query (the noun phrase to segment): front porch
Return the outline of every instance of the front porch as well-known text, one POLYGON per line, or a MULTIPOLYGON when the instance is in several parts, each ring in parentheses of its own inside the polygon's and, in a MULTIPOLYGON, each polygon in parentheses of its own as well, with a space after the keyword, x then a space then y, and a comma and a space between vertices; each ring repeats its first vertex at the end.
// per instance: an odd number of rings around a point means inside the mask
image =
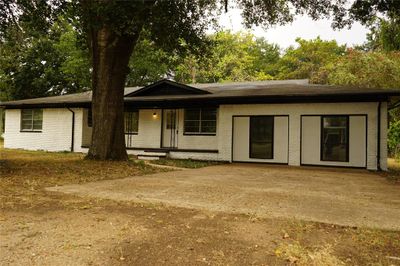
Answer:
MULTIPOLYGON (((182 108, 172 109, 135 109, 127 108, 125 112, 125 142, 129 154, 133 154, 144 159, 157 159, 160 157, 183 158, 189 158, 205 160, 218 160, 218 134, 217 127, 218 115, 217 108, 196 108, 186 109, 182 108)), ((83 114, 82 139, 82 147, 87 149, 90 145, 92 130, 90 113, 89 109, 84 109, 83 114)))

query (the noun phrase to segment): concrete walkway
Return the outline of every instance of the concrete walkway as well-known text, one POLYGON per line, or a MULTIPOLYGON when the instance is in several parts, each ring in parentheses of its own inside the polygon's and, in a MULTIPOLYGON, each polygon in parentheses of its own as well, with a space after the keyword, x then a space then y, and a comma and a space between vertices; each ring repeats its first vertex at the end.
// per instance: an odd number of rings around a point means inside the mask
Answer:
POLYGON ((304 168, 250 164, 228 164, 198 169, 160 173, 151 175, 83 184, 48 188, 49 191, 53 191, 100 198, 150 203, 161 203, 173 206, 234 213, 244 213, 259 217, 282 217, 336 224, 340 225, 400 230, 400 186, 392 184, 378 174, 363 170, 312 168, 304 168))

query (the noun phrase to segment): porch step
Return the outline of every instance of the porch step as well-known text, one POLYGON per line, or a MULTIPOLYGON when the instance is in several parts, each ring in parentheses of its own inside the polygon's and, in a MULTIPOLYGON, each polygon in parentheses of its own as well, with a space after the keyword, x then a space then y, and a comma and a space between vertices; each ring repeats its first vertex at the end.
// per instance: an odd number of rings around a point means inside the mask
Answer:
POLYGON ((137 154, 138 158, 138 159, 143 160, 157 160, 161 158, 166 158, 167 154, 167 152, 158 152, 146 151, 142 151, 137 154))
POLYGON ((138 155, 138 159, 141 160, 158 160, 162 157, 156 156, 150 156, 138 155))

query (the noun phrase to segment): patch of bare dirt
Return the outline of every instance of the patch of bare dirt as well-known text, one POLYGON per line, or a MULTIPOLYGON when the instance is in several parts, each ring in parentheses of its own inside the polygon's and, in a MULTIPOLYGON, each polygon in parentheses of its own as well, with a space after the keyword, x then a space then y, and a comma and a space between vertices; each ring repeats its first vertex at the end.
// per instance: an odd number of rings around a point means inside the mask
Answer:
POLYGON ((125 165, 109 163, 100 164, 96 162, 84 161, 86 169, 75 168, 74 154, 49 155, 45 153, 26 153, 19 151, 9 151, 5 153, 0 150, 2 158, 7 161, 7 169, 2 169, 0 180, 1 191, 0 206, 0 265, 157 265, 161 264, 178 265, 284 265, 292 263, 302 263, 319 265, 323 262, 342 262, 352 265, 366 265, 371 264, 394 265, 398 262, 388 257, 400 257, 400 232, 346 227, 322 223, 304 222, 298 220, 267 217, 261 217, 254 213, 238 214, 171 207, 160 204, 114 201, 48 192, 44 190, 44 186, 74 182, 81 183, 87 181, 99 180, 125 177, 122 173, 137 175, 147 173, 138 165, 125 165), (119 175, 116 170, 122 167, 119 175))
POLYGON ((347 169, 305 168, 263 165, 232 164, 180 171, 167 172, 137 177, 89 183, 82 185, 70 185, 49 188, 50 191, 54 191, 92 197, 157 204, 161 203, 176 207, 195 208, 208 211, 217 211, 233 213, 253 213, 261 217, 270 217, 293 218, 309 221, 328 223, 339 225, 376 228, 392 230, 400 230, 400 186, 375 173, 364 170, 347 169))

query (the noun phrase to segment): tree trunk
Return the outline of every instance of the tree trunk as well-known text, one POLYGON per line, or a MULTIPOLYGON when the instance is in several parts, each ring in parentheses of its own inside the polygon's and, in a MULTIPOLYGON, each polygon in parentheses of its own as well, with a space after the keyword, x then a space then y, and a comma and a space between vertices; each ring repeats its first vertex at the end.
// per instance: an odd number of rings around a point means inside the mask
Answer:
POLYGON ((124 123, 124 91, 126 76, 129 70, 128 65, 130 56, 138 38, 138 34, 134 35, 118 35, 106 26, 91 32, 92 63, 93 67, 92 78, 92 116, 93 126, 92 137, 92 141, 87 158, 99 160, 128 160, 125 144, 124 123))

